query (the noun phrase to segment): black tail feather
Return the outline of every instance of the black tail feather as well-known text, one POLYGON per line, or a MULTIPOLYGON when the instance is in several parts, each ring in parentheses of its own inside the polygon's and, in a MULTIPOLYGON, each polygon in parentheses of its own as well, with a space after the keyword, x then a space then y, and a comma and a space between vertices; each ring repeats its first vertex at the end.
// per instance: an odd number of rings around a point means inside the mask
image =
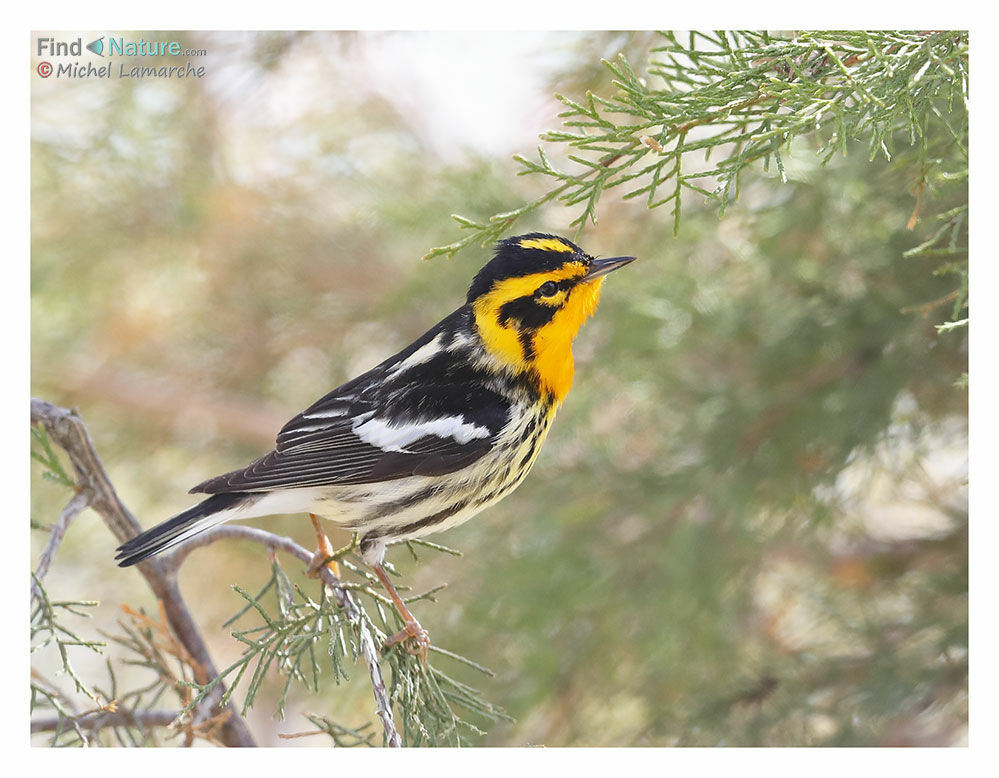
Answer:
MULTIPOLYGON (((132 566, 180 542, 177 537, 197 523, 224 510, 234 507, 252 495, 244 491, 214 495, 189 509, 161 523, 129 540, 118 548, 116 559, 121 567, 132 566)), ((205 531, 214 525, 205 521, 205 531)))

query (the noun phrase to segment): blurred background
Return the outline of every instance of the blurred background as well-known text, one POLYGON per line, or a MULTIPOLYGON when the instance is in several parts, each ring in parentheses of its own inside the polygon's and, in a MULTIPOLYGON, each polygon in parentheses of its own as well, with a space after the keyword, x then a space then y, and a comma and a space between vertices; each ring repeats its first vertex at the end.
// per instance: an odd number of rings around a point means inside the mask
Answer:
MULTIPOLYGON (((786 161, 787 184, 768 171, 744 178, 740 199, 723 216, 691 197, 675 238, 670 215, 609 194, 578 242, 593 255, 634 254, 642 259, 606 284, 600 310, 576 340, 577 380, 533 472, 518 492, 471 522, 434 538, 465 555, 389 553, 415 591, 448 582, 438 599, 415 608, 436 642, 492 668, 494 679, 447 665, 515 721, 486 723, 477 745, 642 746, 952 745, 965 743, 967 714, 967 393, 954 383, 967 371, 966 332, 936 334, 948 310, 919 305, 946 296, 954 284, 905 252, 926 238, 905 228, 913 209, 912 182, 889 164, 869 161, 864 147, 823 167, 803 143, 786 161)), ((422 254, 459 236, 451 213, 483 219, 545 193, 545 182, 518 176, 512 153, 532 153, 539 133, 557 126, 555 92, 577 96, 610 84, 598 60, 623 51, 637 68, 648 59, 649 33, 185 33, 142 35, 204 50, 205 79, 32 79, 32 395, 80 410, 120 496, 146 527, 190 506, 189 487, 264 453, 285 421, 330 389, 394 353, 459 305, 488 248, 421 263, 422 254)), ((90 620, 73 623, 87 636, 114 630, 120 605, 156 607, 137 571, 114 566, 114 538, 89 511, 71 527, 45 584, 53 598, 100 600, 90 620)), ((221 624, 242 605, 231 584, 256 592, 271 573, 263 547, 216 544, 189 557, 180 579, 220 668, 237 658, 240 648, 221 624)), ((282 721, 263 695, 247 718, 261 745, 328 745, 323 737, 280 741, 277 734, 312 729, 302 713, 318 713, 355 727, 373 719, 370 691, 360 666, 352 683, 312 695, 295 688, 282 721)), ((45 481, 34 468, 32 520, 53 523, 69 494, 45 481)), ((516 227, 567 234, 576 212, 553 204, 516 227)), ((314 541, 305 516, 259 523, 308 545, 314 541)), ((104 659, 79 653, 76 670, 100 682, 104 659)), ((33 568, 48 535, 32 531, 33 568)), ((290 576, 313 590, 292 561, 284 560, 290 576)))

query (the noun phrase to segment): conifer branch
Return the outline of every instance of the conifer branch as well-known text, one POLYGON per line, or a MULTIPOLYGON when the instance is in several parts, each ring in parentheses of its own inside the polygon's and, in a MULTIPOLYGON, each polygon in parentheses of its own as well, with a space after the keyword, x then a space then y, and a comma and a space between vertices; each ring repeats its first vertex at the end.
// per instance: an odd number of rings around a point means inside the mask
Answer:
MULTIPOLYGON (((68 454, 76 476, 75 489, 86 498, 88 506, 94 509, 119 541, 124 542, 140 532, 141 526, 119 498, 103 466, 85 425, 77 413, 33 397, 31 403, 31 424, 44 428, 46 435, 68 454)), ((177 583, 175 569, 168 560, 153 558, 139 564, 138 569, 162 604, 171 630, 197 664, 199 682, 206 683, 218 676, 205 643, 191 616, 177 583)), ((224 690, 220 685, 205 702, 199 717, 211 718, 228 709, 229 713, 221 728, 220 739, 228 746, 255 746, 247 725, 231 706, 218 706, 224 690)))
MULTIPOLYGON (((382 724, 386 744, 392 747, 400 747, 402 742, 394 721, 391 704, 382 675, 374 639, 360 608, 340 580, 327 565, 319 569, 319 573, 326 588, 334 597, 350 623, 357 631, 360 649, 369 673, 378 716, 382 724)), ((253 527, 238 525, 222 525, 203 533, 182 546, 174 554, 175 564, 179 564, 192 551, 223 539, 248 540, 262 544, 273 550, 280 550, 309 565, 314 554, 290 539, 253 527)))
MULTIPOLYGON (((538 147, 536 159, 515 155, 521 173, 548 180, 548 190, 524 206, 480 220, 458 215, 453 217, 468 234, 458 241, 431 249, 424 257, 451 256, 469 245, 491 243, 506 234, 520 218, 547 202, 558 201, 574 210, 569 222, 578 237, 587 223, 596 224, 600 200, 611 190, 621 191, 623 201, 641 197, 650 211, 668 205, 675 235, 679 232, 684 194, 696 194, 717 205, 721 214, 738 197, 740 176, 751 166, 762 162, 763 173, 775 166, 780 181, 787 182, 785 160, 795 139, 809 136, 821 163, 865 145, 868 159, 896 159, 905 147, 918 158, 919 180, 912 182, 915 204, 907 227, 914 228, 923 209, 926 193, 968 177, 968 34, 960 31, 860 31, 772 33, 748 31, 677 34, 661 32, 661 44, 651 50, 644 75, 639 75, 624 54, 602 62, 612 77, 613 92, 609 95, 555 96, 563 104, 562 127, 540 135, 550 148, 538 147), (553 163, 551 147, 562 151, 563 164, 553 163)), ((956 321, 967 300, 966 220, 953 217, 915 253, 925 256, 965 252, 936 271, 958 276, 959 299, 953 310, 956 321)))

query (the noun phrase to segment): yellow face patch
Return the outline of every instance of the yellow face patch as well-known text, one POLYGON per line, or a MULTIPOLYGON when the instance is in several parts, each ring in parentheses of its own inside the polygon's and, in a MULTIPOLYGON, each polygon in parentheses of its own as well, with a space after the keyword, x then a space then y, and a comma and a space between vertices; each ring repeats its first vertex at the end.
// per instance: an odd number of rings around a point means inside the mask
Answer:
POLYGON ((549 323, 530 333, 533 337, 531 353, 527 353, 519 330, 500 321, 500 309, 508 302, 533 295, 536 289, 547 281, 558 281, 585 276, 588 267, 581 262, 569 262, 557 271, 504 279, 475 301, 473 309, 478 330, 489 353, 517 372, 534 371, 544 389, 560 404, 571 387, 574 370, 571 344, 582 323, 595 311, 603 278, 578 284, 570 291, 564 290, 550 298, 540 298, 536 302, 559 308, 549 323))
POLYGON ((558 291, 553 296, 546 296, 538 298, 537 301, 540 304, 555 308, 561 307, 564 303, 568 294, 568 291, 563 289, 558 291))
POLYGON ((490 291, 476 299, 473 309, 478 329, 489 352, 500 359, 517 372, 528 370, 531 366, 526 359, 523 346, 518 331, 501 323, 499 319, 501 307, 507 302, 532 295, 539 286, 549 280, 558 281, 585 274, 586 268, 583 263, 568 263, 557 271, 548 273, 539 273, 505 279, 496 283, 490 291))
POLYGON ((573 253, 574 249, 560 240, 553 238, 534 238, 520 241, 519 246, 525 249, 538 249, 548 251, 573 253))

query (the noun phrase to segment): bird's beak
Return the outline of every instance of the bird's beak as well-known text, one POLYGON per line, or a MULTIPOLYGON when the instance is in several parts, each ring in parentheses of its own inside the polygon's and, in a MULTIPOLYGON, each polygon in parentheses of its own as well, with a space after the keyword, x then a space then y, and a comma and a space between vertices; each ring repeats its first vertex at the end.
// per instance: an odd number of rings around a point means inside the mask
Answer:
POLYGON ((589 271, 583 278, 583 282, 588 282, 603 276, 628 264, 634 261, 637 257, 626 256, 621 257, 616 257, 600 259, 595 259, 591 262, 589 271))

